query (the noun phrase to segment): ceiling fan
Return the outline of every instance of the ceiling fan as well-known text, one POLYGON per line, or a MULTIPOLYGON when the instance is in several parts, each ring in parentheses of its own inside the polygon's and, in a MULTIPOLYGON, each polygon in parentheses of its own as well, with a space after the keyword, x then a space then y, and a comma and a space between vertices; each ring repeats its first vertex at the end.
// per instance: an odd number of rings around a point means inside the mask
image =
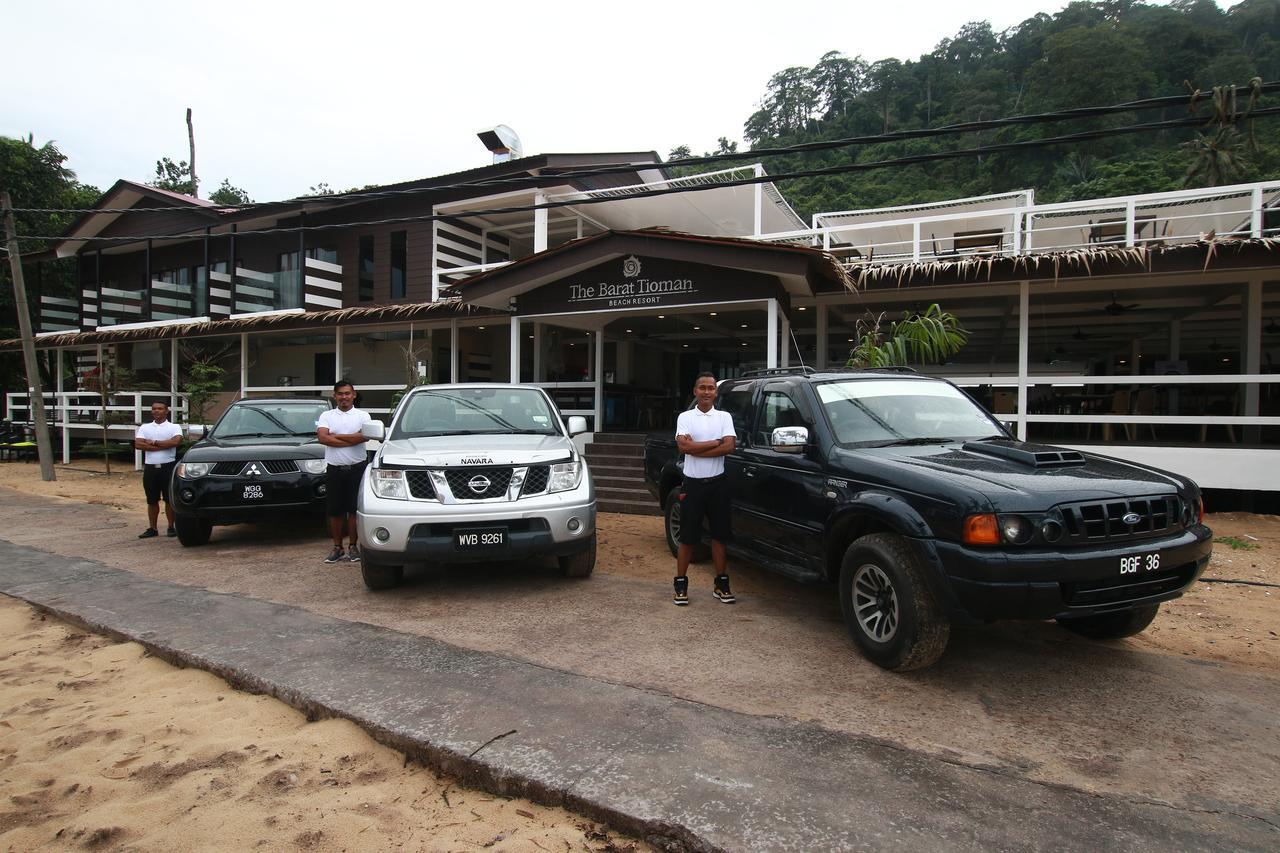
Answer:
POLYGON ((1139 307, 1138 303, 1130 304, 1119 304, 1116 292, 1112 290, 1112 301, 1103 308, 1105 312, 1113 316, 1117 316, 1139 307))

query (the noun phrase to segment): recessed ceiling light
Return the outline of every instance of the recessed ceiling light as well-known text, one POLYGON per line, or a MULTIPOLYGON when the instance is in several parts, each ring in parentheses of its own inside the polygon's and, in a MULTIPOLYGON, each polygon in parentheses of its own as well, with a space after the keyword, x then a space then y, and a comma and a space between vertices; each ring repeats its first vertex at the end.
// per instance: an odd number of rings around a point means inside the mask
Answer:
POLYGON ((533 340, 535 336, 534 335, 530 335, 527 337, 531 340, 533 340))
POLYGON ((486 330, 486 326, 480 326, 479 325, 478 330, 484 331, 482 330, 486 330))
POLYGON ((658 319, 665 319, 665 315, 657 315, 658 319))
POLYGON ((806 311, 808 307, 804 306, 800 306, 796 309, 799 311, 806 311))
POLYGON ((854 342, 854 340, 853 338, 849 338, 848 337, 847 342, 854 342))
POLYGON ((627 334, 628 333, 632 333, 632 329, 629 328, 625 330, 627 334))
POLYGON ((744 329, 748 327, 746 323, 740 325, 740 328, 744 328, 744 329))
POLYGON ((714 312, 709 312, 709 316, 717 316, 717 312, 716 312, 712 311, 714 312))
POLYGON ((700 330, 701 327, 696 325, 692 328, 695 330, 700 330))
POLYGON ((747 343, 746 342, 742 342, 741 346, 746 347, 747 345, 747 343))
POLYGON ((682 345, 684 348, 688 348, 689 344, 688 345, 687 343, 682 345))

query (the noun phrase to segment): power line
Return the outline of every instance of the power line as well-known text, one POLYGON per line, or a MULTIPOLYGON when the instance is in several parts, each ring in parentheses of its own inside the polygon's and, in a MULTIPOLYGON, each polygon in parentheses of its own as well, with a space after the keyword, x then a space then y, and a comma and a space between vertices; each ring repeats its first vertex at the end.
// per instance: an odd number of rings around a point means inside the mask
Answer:
MULTIPOLYGON (((446 214, 428 214, 353 222, 243 230, 234 232, 237 239, 248 236, 297 233, 474 218, 486 216, 607 203, 637 199, 815 177, 824 177, 883 168, 905 166, 999 153, 1020 151, 1160 130, 1203 125, 1203 117, 1191 117, 1086 131, 1041 139, 995 144, 947 152, 932 152, 883 160, 839 165, 814 169, 722 181, 714 183, 643 191, 621 196, 600 196, 476 210, 446 214)), ((191 240, 201 238, 195 233, 180 234, 77 237, 18 235, 27 240, 120 243, 150 240, 191 240)), ((1261 118, 1280 115, 1280 107, 1256 109, 1249 116, 1261 118)), ((225 232, 218 237, 230 236, 225 232)))
MULTIPOLYGON (((1187 94, 1143 99, 1113 105, 1085 107, 945 125, 935 128, 921 128, 795 144, 788 146, 681 159, 663 163, 614 165, 542 175, 522 175, 488 178, 403 189, 302 196, 288 200, 210 206, 202 209, 211 212, 218 210, 246 211, 301 202, 358 201, 461 189, 506 187, 533 188, 561 183, 566 179, 580 179, 639 171, 646 168, 678 167, 683 168, 754 160, 763 158, 977 132, 1012 126, 1039 124, 1099 117, 1111 114, 1183 106, 1194 107, 1194 102, 1187 94)), ((173 212, 176 208, 134 208, 14 208, 14 213, 108 213, 173 212)), ((1259 95, 1280 91, 1280 81, 1251 86, 1227 87, 1237 95, 1259 95)), ((1244 119, 1267 114, 1263 109, 1239 114, 1237 118, 1244 119)), ((1202 118, 1190 116, 1184 127, 1205 122, 1202 118)))

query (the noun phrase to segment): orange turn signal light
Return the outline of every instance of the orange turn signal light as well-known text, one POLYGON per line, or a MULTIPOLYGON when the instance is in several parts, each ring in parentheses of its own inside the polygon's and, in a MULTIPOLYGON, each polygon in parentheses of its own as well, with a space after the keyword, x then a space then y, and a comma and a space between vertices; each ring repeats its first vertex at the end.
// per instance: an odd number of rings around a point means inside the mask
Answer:
POLYGON ((964 520, 963 539, 964 543, 974 545, 999 545, 1001 539, 997 516, 993 514, 970 515, 964 520))

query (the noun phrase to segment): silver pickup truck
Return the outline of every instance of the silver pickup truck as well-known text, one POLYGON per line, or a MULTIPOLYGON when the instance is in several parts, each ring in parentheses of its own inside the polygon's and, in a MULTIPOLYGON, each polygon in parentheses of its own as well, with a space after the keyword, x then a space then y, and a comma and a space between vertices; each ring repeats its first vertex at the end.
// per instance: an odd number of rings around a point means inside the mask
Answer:
POLYGON ((504 384, 425 385, 412 389, 399 403, 388 431, 378 420, 365 425, 364 435, 382 443, 364 477, 357 509, 364 583, 373 591, 400 585, 406 563, 438 564, 506 560, 554 554, 567 577, 586 577, 593 571, 596 551, 594 486, 585 460, 571 438, 586 429, 585 418, 570 416, 567 430, 549 396, 539 387, 504 384))

